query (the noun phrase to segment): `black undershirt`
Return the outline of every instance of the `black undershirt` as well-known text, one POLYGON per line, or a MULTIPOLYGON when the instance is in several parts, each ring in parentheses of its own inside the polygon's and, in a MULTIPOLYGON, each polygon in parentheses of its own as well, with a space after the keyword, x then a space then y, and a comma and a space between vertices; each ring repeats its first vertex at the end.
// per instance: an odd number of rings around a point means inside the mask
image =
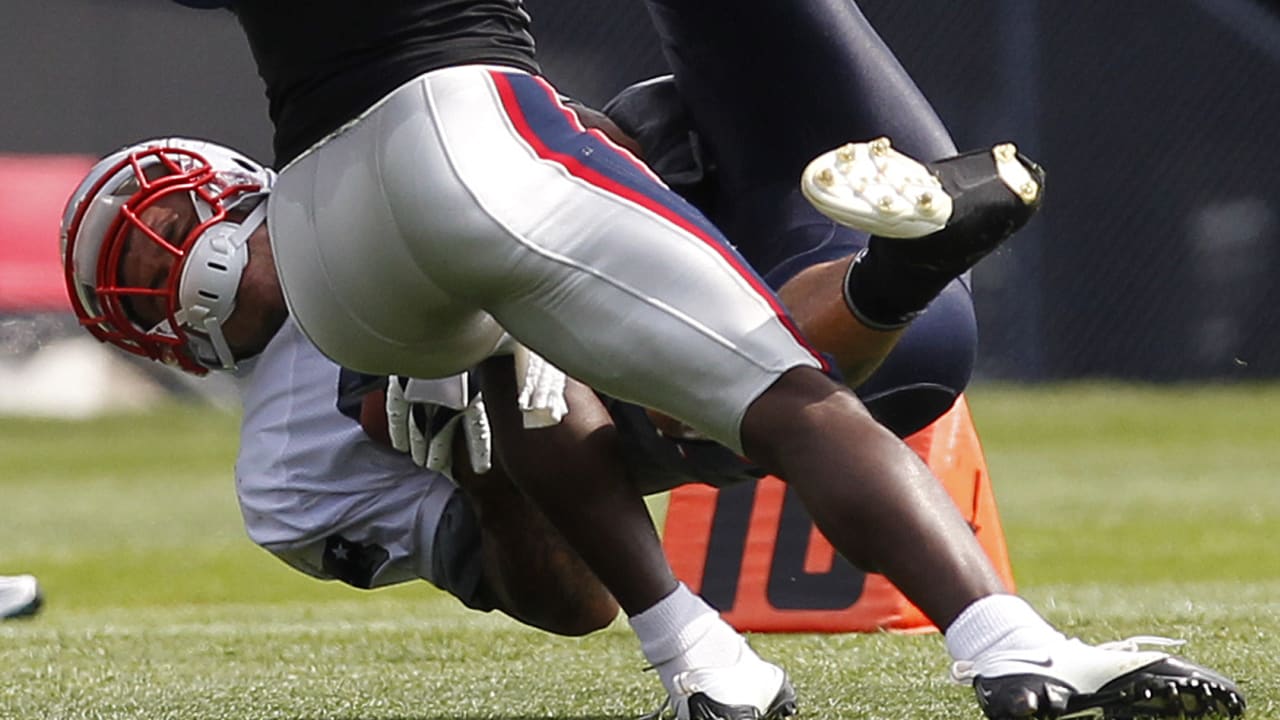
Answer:
POLYGON ((234 5, 266 87, 270 117, 275 127, 274 148, 278 168, 361 113, 391 91, 415 77, 435 69, 462 64, 498 64, 538 73, 528 16, 519 0, 379 0, 363 3, 340 0, 241 0, 234 5))

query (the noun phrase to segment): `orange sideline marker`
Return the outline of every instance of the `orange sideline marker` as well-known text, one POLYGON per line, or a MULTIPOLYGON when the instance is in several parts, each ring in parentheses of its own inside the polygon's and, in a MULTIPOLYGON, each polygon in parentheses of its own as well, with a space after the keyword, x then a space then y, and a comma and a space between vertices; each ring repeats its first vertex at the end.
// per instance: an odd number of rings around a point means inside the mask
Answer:
MULTIPOLYGON (((776 478, 769 478, 720 490, 700 485, 681 487, 671 493, 663 539, 664 547, 677 576, 721 611, 728 622, 739 630, 765 632, 868 632, 882 630, 925 632, 934 630, 933 625, 882 576, 862 573, 836 554, 800 504, 798 497, 776 478)), ((982 449, 963 396, 949 412, 906 441, 939 476, 1004 580, 1013 588, 1012 571, 982 449)))

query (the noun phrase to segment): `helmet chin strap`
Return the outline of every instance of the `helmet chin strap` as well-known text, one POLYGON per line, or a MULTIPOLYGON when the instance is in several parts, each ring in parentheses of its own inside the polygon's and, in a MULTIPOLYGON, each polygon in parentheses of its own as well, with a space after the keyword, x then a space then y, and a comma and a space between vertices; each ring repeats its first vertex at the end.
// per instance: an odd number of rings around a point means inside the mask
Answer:
POLYGON ((212 368, 235 370, 236 359, 221 329, 222 324, 229 318, 236 306, 236 296, 243 271, 248 263, 248 239, 266 219, 265 195, 242 222, 221 222, 207 229, 193 245, 184 264, 178 290, 179 310, 174 314, 178 324, 196 331, 199 335, 187 334, 188 344, 198 362, 212 368))

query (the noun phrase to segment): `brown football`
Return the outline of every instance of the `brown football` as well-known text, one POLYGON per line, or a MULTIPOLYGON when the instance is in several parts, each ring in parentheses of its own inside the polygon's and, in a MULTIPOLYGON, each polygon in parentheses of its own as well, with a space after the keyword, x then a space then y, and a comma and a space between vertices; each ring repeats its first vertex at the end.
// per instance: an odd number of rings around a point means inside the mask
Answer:
POLYGON ((371 439, 378 443, 388 447, 391 447, 385 403, 385 391, 376 390, 368 393, 363 397, 360 407, 359 422, 371 439))

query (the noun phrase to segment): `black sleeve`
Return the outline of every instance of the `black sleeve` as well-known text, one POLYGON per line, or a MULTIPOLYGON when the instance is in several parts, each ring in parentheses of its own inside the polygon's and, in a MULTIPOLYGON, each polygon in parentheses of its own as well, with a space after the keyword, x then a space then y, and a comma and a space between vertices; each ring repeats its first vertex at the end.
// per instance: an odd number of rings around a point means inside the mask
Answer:
POLYGON ((336 406, 340 413, 355 420, 359 421, 361 404, 365 395, 376 390, 385 390, 387 380, 386 376, 372 375, 356 372, 343 367, 339 375, 336 406))

